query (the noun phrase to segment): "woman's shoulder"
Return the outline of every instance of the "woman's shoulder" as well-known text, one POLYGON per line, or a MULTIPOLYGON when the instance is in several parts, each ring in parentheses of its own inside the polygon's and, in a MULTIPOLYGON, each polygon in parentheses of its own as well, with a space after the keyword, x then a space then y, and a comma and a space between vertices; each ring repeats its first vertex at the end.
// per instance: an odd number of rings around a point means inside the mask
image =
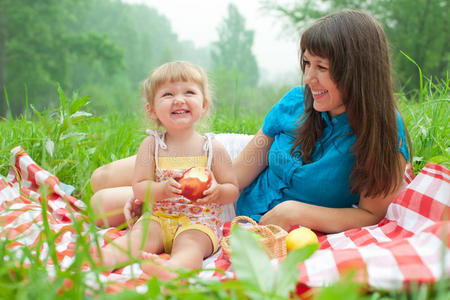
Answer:
POLYGON ((274 104, 272 108, 269 112, 267 116, 269 120, 274 119, 272 120, 279 124, 280 118, 285 118, 290 116, 296 120, 299 116, 304 110, 304 86, 296 86, 287 92, 278 102, 274 104))
POLYGON ((274 105, 274 109, 276 106, 279 111, 295 112, 293 111, 298 112, 299 110, 303 110, 304 106, 304 87, 302 86, 296 86, 290 90, 281 98, 279 102, 274 105))
POLYGON ((289 90, 286 94, 286 96, 290 95, 295 96, 301 95, 303 98, 304 89, 305 91, 305 86, 302 86, 298 85, 300 86, 295 86, 289 90))
POLYGON ((280 102, 285 103, 294 103, 298 104, 299 101, 303 102, 304 100, 304 86, 296 86, 292 88, 281 98, 280 102))
POLYGON ((273 138, 277 134, 281 132, 286 132, 290 131, 296 127, 295 124, 299 119, 302 115, 304 111, 304 96, 303 98, 304 86, 296 86, 290 90, 274 105, 266 116, 263 125, 262 129, 264 133, 268 136, 273 138))

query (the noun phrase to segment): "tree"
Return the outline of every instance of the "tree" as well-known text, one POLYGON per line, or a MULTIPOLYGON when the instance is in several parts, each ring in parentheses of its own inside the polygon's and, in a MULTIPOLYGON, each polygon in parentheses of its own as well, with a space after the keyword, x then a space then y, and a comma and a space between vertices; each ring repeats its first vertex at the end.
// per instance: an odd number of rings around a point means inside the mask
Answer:
POLYGON ((82 18, 80 30, 85 32, 90 30, 103 35, 116 44, 123 51, 123 68, 117 73, 112 76, 97 64, 94 69, 92 65, 84 64, 77 64, 78 71, 74 75, 83 73, 83 77, 77 76, 75 82, 77 86, 82 87, 81 91, 90 95, 93 108, 97 110, 106 110, 116 109, 122 112, 128 112, 140 107, 139 96, 141 82, 148 76, 151 70, 165 62, 181 58, 185 50, 181 45, 176 34, 172 30, 169 20, 164 16, 158 13, 156 9, 142 4, 129 4, 118 1, 104 0, 97 0, 88 13, 84 14, 82 18))
POLYGON ((394 63, 399 79, 406 83, 411 79, 411 83, 406 85, 410 88, 418 86, 418 72, 415 65, 410 62, 400 51, 402 51, 414 60, 421 68, 423 73, 427 76, 445 78, 449 69, 450 59, 450 48, 449 29, 450 25, 449 0, 415 0, 413 6, 410 1, 404 0, 389 1, 383 0, 383 5, 389 13, 384 16, 383 21, 384 27, 388 36, 394 51, 394 63))
POLYGON ((257 62, 252 50, 254 39, 254 31, 245 29, 245 18, 239 12, 235 5, 229 3, 228 8, 228 15, 218 27, 218 32, 219 40, 213 43, 211 54, 212 63, 215 70, 221 70, 227 72, 232 72, 241 85, 246 86, 256 86, 259 79, 259 72, 257 62))
POLYGON ((192 44, 181 42, 173 31, 170 22, 154 8, 141 4, 132 4, 117 0, 0 0, 0 117, 6 114, 6 104, 3 91, 7 89, 13 115, 18 115, 24 111, 26 97, 38 109, 55 106, 57 101, 56 87, 58 83, 68 93, 76 89, 81 95, 89 95, 92 110, 101 111, 112 111, 129 112, 141 106, 139 100, 141 82, 147 77, 152 69, 161 64, 174 59, 185 59, 195 61, 204 66, 209 64, 209 59, 205 59, 205 49, 198 50, 192 44))
POLYGON ((299 31, 314 19, 334 11, 346 8, 360 9, 368 11, 382 23, 393 50, 393 59, 396 76, 400 86, 410 90, 418 87, 419 80, 416 66, 407 59, 401 52, 405 53, 416 62, 427 76, 445 77, 449 67, 450 57, 449 46, 449 0, 417 0, 413 2, 407 0, 307 0, 287 5, 280 5, 274 0, 264 0, 263 4, 266 10, 273 12, 282 16, 289 22, 290 26, 295 28, 299 31))
POLYGON ((0 117, 4 111, 6 113, 6 104, 5 93, 3 89, 5 85, 6 75, 6 70, 5 66, 6 62, 6 27, 5 29, 6 23, 6 16, 4 13, 4 5, 6 1, 0 0, 0 117))
MULTIPOLYGON (((80 60, 92 61, 94 59, 99 59, 112 70, 117 70, 120 66, 122 54, 119 49, 104 36, 91 32, 79 32, 77 28, 79 24, 79 15, 88 9, 90 1, 62 0, 0 0, 0 17, 1 21, 0 44, 2 55, 0 90, 7 88, 12 110, 17 115, 23 111, 26 96, 37 106, 48 106, 52 98, 56 101, 56 84, 60 83, 64 89, 73 89, 71 82, 72 66, 80 60), (24 95, 27 90, 29 95, 24 95)), ((5 114, 4 99, 1 99, 0 116, 5 114)))

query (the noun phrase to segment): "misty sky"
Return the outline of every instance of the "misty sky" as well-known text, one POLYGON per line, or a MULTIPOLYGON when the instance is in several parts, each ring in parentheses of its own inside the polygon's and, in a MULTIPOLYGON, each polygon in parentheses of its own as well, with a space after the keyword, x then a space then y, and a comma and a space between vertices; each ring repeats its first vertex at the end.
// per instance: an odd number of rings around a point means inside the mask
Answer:
POLYGON ((276 79, 294 82, 298 79, 298 34, 290 37, 286 34, 282 34, 282 28, 281 24, 277 23, 275 18, 261 11, 258 0, 137 0, 127 0, 127 2, 142 2, 154 7, 162 14, 166 16, 170 21, 174 30, 178 35, 181 40, 192 40, 196 46, 205 46, 218 39, 217 32, 217 27, 227 14, 227 6, 230 2, 236 5, 241 13, 246 19, 246 27, 255 31, 255 39, 253 47, 253 51, 257 59, 260 70, 261 77, 263 81, 276 79))

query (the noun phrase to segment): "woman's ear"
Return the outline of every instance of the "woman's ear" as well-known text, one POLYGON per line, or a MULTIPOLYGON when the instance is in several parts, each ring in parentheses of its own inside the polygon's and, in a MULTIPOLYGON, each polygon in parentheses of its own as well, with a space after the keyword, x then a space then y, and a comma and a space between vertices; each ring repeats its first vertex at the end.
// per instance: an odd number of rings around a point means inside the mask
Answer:
POLYGON ((146 103, 146 109, 147 113, 151 119, 157 120, 158 119, 156 113, 149 103, 146 103))

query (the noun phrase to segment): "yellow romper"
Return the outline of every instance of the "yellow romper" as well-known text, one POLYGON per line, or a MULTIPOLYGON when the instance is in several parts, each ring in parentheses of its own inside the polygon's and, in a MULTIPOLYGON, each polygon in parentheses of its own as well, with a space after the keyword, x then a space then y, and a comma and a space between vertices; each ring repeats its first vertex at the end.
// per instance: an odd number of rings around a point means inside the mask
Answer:
MULTIPOLYGON (((222 237, 221 224, 222 205, 214 203, 202 205, 196 204, 183 196, 179 196, 156 201, 153 205, 153 211, 151 219, 157 221, 160 225, 162 229, 162 235, 165 253, 170 253, 174 239, 182 232, 186 230, 196 229, 205 233, 210 237, 213 247, 213 253, 217 251, 220 239, 222 237)), ((148 130, 147 132, 155 137, 155 177, 157 182, 161 182, 167 180, 176 172, 182 172, 192 167, 205 167, 210 169, 213 154, 211 141, 213 134, 205 134, 204 155, 188 157, 158 157, 158 148, 167 149, 164 139, 164 134, 148 130)))

